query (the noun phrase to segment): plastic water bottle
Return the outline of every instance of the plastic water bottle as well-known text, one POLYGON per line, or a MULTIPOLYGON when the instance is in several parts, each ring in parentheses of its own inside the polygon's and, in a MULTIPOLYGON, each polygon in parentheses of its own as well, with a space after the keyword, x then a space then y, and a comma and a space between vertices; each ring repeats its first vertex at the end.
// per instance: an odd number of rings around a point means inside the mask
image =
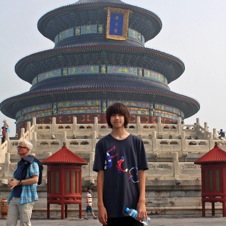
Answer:
MULTIPOLYGON (((135 219, 137 219, 138 213, 136 209, 131 209, 127 207, 126 209, 125 207, 125 213, 127 213, 127 214, 135 219)), ((147 219, 143 220, 141 220, 139 221, 145 225, 150 225, 151 220, 147 215, 147 219)))

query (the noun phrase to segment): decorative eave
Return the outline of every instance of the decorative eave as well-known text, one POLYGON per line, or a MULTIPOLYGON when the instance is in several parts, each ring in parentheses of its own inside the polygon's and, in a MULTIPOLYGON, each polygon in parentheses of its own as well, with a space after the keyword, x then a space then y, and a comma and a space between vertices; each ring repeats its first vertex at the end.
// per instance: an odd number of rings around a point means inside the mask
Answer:
POLYGON ((106 22, 106 13, 105 9, 108 7, 118 8, 132 11, 132 13, 129 26, 134 29, 140 32, 144 36, 146 41, 147 41, 155 37, 160 31, 162 27, 162 23, 160 19, 157 15, 152 12, 142 8, 135 6, 123 3, 103 2, 90 2, 83 4, 74 4, 61 7, 51 11, 46 14, 39 20, 38 24, 38 28, 41 33, 46 37, 53 41, 56 35, 62 31, 75 26, 82 25, 99 21, 105 24, 106 22))
POLYGON ((3 113, 9 117, 14 118, 17 111, 25 107, 33 106, 36 103, 42 104, 52 102, 74 100, 95 99, 110 99, 114 100, 118 98, 125 100, 141 101, 151 102, 155 102, 170 105, 179 109, 184 112, 186 118, 191 116, 198 112, 200 108, 199 103, 195 100, 191 98, 187 97, 183 95, 177 94, 168 90, 158 89, 136 89, 136 87, 129 87, 119 86, 115 87, 109 86, 102 86, 101 84, 98 86, 94 86, 62 88, 52 88, 34 91, 30 91, 14 97, 4 100, 0 105, 0 109, 3 113), (117 90, 117 96, 114 94, 117 90))
POLYGON ((217 144, 218 143, 216 143, 213 149, 212 149, 208 152, 202 156, 202 157, 195 161, 195 164, 206 165, 204 164, 219 163, 226 163, 226 152, 220 148, 217 144))
POLYGON ((67 164, 80 165, 86 165, 88 164, 87 161, 71 151, 65 146, 62 147, 62 148, 47 158, 42 161, 42 164, 47 165, 58 164, 62 164, 69 165, 67 164))
POLYGON ((119 45, 110 45, 105 44, 101 45, 95 45, 73 46, 65 47, 49 50, 44 51, 30 55, 22 59, 16 64, 15 69, 16 72, 20 78, 30 83, 37 74, 42 73, 46 71, 57 69, 63 67, 70 67, 70 66, 103 64, 127 66, 138 67, 149 69, 160 73, 164 75, 169 83, 181 76, 185 69, 185 65, 180 59, 173 56, 169 54, 152 49, 140 47, 127 46, 119 45))

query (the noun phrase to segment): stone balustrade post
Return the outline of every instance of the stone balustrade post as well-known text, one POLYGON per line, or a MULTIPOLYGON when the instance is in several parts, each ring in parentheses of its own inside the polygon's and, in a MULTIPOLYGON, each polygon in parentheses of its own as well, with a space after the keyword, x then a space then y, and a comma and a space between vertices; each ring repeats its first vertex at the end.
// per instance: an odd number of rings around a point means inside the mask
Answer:
POLYGON ((185 135, 185 131, 182 131, 181 134, 181 152, 187 151, 186 150, 186 142, 185 135))
POLYGON ((31 123, 29 120, 26 125, 26 130, 28 134, 29 140, 33 139, 32 138, 31 136, 32 136, 30 129, 31 131, 31 123))
POLYGON ((137 135, 141 135, 141 125, 140 116, 137 116, 136 125, 136 129, 137 135))
POLYGON ((4 177, 6 178, 12 176, 10 173, 10 162, 11 164, 10 160, 11 154, 9 153, 5 153, 5 160, 3 169, 4 177))
POLYGON ((213 135, 211 131, 209 134, 209 140, 208 138, 209 144, 209 150, 210 150, 214 147, 215 143, 214 145, 213 135))
POLYGON ((158 117, 157 120, 157 131, 158 135, 162 132, 162 128, 161 117, 158 117))
POLYGON ((213 139, 217 139, 218 138, 218 134, 216 128, 214 128, 213 131, 213 139))
POLYGON ((77 117, 74 116, 73 118, 73 122, 72 129, 73 137, 76 138, 77 134, 77 117))
POLYGON ((9 133, 7 132, 5 137, 5 141, 6 139, 9 143, 10 138, 9 140, 9 133))
POLYGON ((156 145, 157 139, 156 141, 157 138, 156 131, 153 131, 152 134, 152 151, 155 152, 156 150, 156 145))
POLYGON ((66 147, 70 147, 69 146, 67 138, 67 132, 65 131, 63 131, 62 145, 60 146, 63 146, 64 141, 66 145, 66 147))
POLYGON ((98 135, 96 131, 93 131, 92 134, 92 145, 91 152, 95 152, 96 142, 97 144, 97 139, 98 135))
POLYGON ((31 127, 31 122, 29 120, 26 124, 26 131, 29 131, 31 127))
POLYGON ((200 125, 200 121, 199 118, 196 118, 196 124, 199 125, 200 125))
MULTIPOLYGON (((9 140, 6 140, 3 145, 1 144, 0 143, 1 148, 0 153, 0 163, 3 163, 5 162, 5 154, 9 151, 10 147, 10 141, 9 140)), ((0 165, 0 174, 1 172, 1 164, 0 165)), ((7 137, 5 138, 7 139, 7 137)))
POLYGON ((180 168, 179 163, 179 156, 177 152, 173 153, 172 152, 173 158, 173 176, 176 180, 179 179, 180 170, 179 166, 180 168))
POLYGON ((73 124, 77 125, 77 117, 75 115, 73 118, 73 124))
POLYGON ((20 138, 24 138, 25 132, 25 128, 21 128, 20 138))
POLYGON ((208 138, 209 133, 208 129, 208 126, 207 122, 204 122, 204 138, 208 138))
POLYGON ((57 128, 56 121, 56 117, 52 117, 52 124, 51 129, 51 133, 53 136, 56 131, 57 129, 56 126, 57 128))
POLYGON ((36 123, 36 117, 33 117, 32 120, 32 125, 34 125, 35 127, 36 123))
POLYGON ((97 135, 99 133, 98 128, 98 117, 94 117, 94 131, 96 131, 97 135))
POLYGON ((32 142, 34 150, 36 151, 37 143, 37 132, 34 132, 33 134, 33 138, 32 142))
POLYGON ((178 129, 178 134, 181 134, 183 127, 182 120, 180 116, 178 119, 178 126, 177 131, 178 129))
MULTIPOLYGON (((92 134, 92 141, 90 155, 89 153, 90 158, 88 166, 89 168, 88 167, 89 171, 89 177, 91 178, 93 176, 94 176, 93 170, 93 166, 95 155, 95 149, 97 141, 97 139, 98 135, 96 131, 93 131, 92 134)), ((92 183, 94 183, 94 181, 92 178, 93 181, 92 183)))

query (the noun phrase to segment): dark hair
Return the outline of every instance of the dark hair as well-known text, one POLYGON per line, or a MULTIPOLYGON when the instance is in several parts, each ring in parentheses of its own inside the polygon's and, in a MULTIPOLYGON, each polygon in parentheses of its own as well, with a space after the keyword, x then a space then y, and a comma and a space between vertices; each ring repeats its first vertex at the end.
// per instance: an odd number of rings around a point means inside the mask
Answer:
POLYGON ((106 115, 106 120, 109 127, 112 128, 112 126, 110 120, 111 116, 117 114, 123 115, 124 117, 124 127, 126 128, 129 122, 130 116, 129 110, 128 110, 127 106, 123 105, 125 104, 119 103, 115 103, 111 105, 107 108, 106 115))

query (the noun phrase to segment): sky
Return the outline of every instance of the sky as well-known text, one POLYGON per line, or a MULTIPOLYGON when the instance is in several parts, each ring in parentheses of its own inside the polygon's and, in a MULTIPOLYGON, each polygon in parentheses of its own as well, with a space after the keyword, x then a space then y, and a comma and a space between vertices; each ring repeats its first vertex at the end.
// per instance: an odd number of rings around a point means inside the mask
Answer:
MULTIPOLYGON (((145 47, 158 50, 172 55, 182 60, 185 65, 185 71, 180 78, 169 84, 170 89, 174 92, 188 96, 197 100, 200 104, 200 110, 193 116, 185 120, 186 125, 195 123, 198 117, 202 127, 206 122, 211 132, 213 128, 226 130, 226 92, 225 92, 226 80, 226 0, 124 0, 123 2, 144 8, 153 12, 161 19, 163 25, 161 31, 156 37, 145 44, 145 47)), ((29 90, 31 85, 18 77, 14 70, 15 65, 21 58, 34 53, 45 50, 52 49, 55 45, 41 34, 36 27, 39 19, 48 12, 59 7, 75 3, 76 0, 8 0, 0 3, 1 14, 0 15, 0 27, 1 31, 0 40, 0 51, 1 55, 0 66, 0 102, 8 98, 25 92, 29 90)), ((15 136, 15 120, 7 117, 0 112, 0 124, 5 118, 10 126, 11 133, 10 136, 15 136)))

